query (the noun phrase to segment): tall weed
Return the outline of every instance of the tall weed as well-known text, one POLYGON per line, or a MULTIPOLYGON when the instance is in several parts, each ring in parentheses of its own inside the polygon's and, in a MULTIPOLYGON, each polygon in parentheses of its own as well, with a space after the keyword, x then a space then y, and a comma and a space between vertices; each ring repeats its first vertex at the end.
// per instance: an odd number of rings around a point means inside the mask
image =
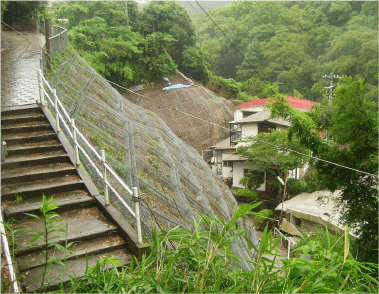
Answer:
POLYGON ((356 261, 350 251, 350 245, 348 229, 344 237, 344 246, 340 251, 333 242, 328 231, 325 231, 327 243, 311 240, 296 249, 298 252, 309 253, 313 256, 311 260, 297 257, 282 261, 283 265, 279 267, 276 259, 280 256, 278 248, 281 239, 275 239, 272 233, 265 228, 258 248, 245 236, 245 231, 238 226, 237 220, 247 214, 252 214, 251 209, 260 204, 255 204, 248 206, 243 206, 236 210, 231 220, 227 222, 221 219, 212 219, 204 217, 196 221, 192 232, 177 227, 161 232, 153 231, 152 236, 153 241, 151 253, 139 261, 134 259, 129 266, 119 269, 117 260, 111 259, 99 261, 96 266, 88 269, 84 278, 73 280, 67 290, 73 293, 93 292, 122 293, 159 293, 166 292, 189 293, 235 293, 239 292, 252 293, 272 293, 321 292, 325 293, 334 292, 348 292, 355 293, 364 292, 377 293, 379 283, 369 275, 378 270, 378 265, 360 262, 356 261), (240 259, 230 247, 240 236, 245 238, 248 245, 255 250, 256 254, 252 270, 244 270, 239 265, 240 259))

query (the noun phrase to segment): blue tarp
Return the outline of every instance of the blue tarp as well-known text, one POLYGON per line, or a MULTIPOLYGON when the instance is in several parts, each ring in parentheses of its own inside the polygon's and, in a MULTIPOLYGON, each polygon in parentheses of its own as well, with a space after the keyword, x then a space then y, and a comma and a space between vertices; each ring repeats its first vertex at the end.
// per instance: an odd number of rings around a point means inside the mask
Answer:
POLYGON ((167 90, 176 88, 191 87, 193 84, 194 83, 187 85, 182 84, 178 84, 172 85, 168 87, 163 88, 162 90, 167 90))

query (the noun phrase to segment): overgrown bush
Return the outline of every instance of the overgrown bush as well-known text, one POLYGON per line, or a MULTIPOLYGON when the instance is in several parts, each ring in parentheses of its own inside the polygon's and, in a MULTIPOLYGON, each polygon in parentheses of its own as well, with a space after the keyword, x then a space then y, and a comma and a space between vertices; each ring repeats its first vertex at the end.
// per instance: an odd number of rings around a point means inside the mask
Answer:
POLYGON ((248 197, 255 201, 257 200, 260 195, 261 194, 257 191, 248 189, 244 188, 246 189, 238 189, 236 192, 237 195, 239 196, 248 197))
MULTIPOLYGON (((330 234, 327 228, 320 225, 316 225, 318 226, 315 226, 314 232, 310 233, 305 230, 303 232, 301 237, 297 243, 293 247, 293 249, 301 248, 311 242, 316 242, 320 243, 321 247, 328 248, 329 244, 334 244, 334 249, 336 252, 340 252, 344 247, 344 240, 343 235, 330 234)), ((299 256, 299 254, 296 255, 299 256)), ((296 251, 299 252, 301 251, 296 251)))
POLYGON ((210 79, 209 83, 207 84, 207 88, 208 88, 221 96, 222 96, 226 98, 237 98, 240 93, 240 83, 238 83, 233 79, 227 79, 220 77, 216 76, 212 76, 210 79))
POLYGON ((264 172, 260 170, 251 168, 245 174, 240 180, 239 183, 244 185, 246 187, 244 188, 255 190, 264 183, 264 172))
POLYGON ((288 178, 287 183, 286 189, 287 193, 293 196, 301 193, 307 191, 307 184, 303 181, 299 179, 288 178))
POLYGON ((270 217, 274 214, 272 210, 268 209, 264 209, 260 211, 259 211, 257 215, 255 217, 255 221, 256 227, 262 230, 266 225, 268 222, 270 217))
MULTIPOLYGON (((281 239, 274 239, 271 232, 264 229, 258 249, 245 237, 247 244, 256 251, 255 261, 248 261, 252 266, 253 270, 244 270, 240 265, 241 258, 237 257, 231 246, 238 236, 244 236, 245 232, 237 225, 237 221, 246 213, 251 214, 251 210, 258 205, 240 206, 235 213, 230 222, 205 218, 195 224, 195 232, 189 232, 178 226, 168 231, 153 232, 153 242, 151 252, 139 261, 133 259, 128 267, 120 267, 118 260, 111 258, 98 261, 96 265, 88 269, 86 274, 83 278, 77 279, 73 278, 65 288, 66 292, 75 293, 174 293, 315 293, 355 293, 364 292, 377 293, 378 281, 369 275, 377 272, 379 265, 357 262, 349 250, 349 235, 345 233, 342 251, 338 251, 332 241, 322 243, 312 240, 296 250, 313 255, 312 259, 292 258, 282 261, 284 266, 278 267, 276 261, 279 251, 277 247, 281 239), (268 260, 267 255, 273 257, 268 260)), ((326 231, 325 239, 331 240, 329 232, 326 231)), ((58 292, 63 292, 63 286, 58 292)))
POLYGON ((307 185, 307 187, 306 192, 311 193, 315 192, 316 191, 324 190, 325 188, 317 177, 317 176, 316 172, 311 172, 306 176, 305 181, 307 185))

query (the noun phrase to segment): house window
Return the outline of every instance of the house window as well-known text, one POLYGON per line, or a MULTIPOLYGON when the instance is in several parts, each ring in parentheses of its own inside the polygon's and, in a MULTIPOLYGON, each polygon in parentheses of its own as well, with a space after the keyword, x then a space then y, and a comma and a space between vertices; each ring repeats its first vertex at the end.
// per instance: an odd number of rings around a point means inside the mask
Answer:
POLYGON ((253 114, 258 113, 254 111, 250 112, 243 111, 242 114, 243 114, 243 118, 245 118, 253 114))
POLYGON ((301 226, 301 219, 294 216, 293 217, 293 224, 299 227, 301 226))
POLYGON ((224 163, 223 161, 223 166, 226 167, 232 167, 232 162, 225 161, 224 163))
POLYGON ((270 133, 272 129, 276 129, 276 125, 272 124, 262 123, 258 123, 258 134, 261 133, 270 133))

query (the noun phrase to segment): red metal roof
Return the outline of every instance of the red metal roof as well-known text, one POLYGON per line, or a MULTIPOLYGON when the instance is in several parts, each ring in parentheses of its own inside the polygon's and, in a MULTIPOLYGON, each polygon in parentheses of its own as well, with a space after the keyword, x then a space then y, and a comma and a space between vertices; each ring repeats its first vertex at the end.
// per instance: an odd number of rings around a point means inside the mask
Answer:
MULTIPOLYGON (((288 96, 287 99, 290 105, 293 107, 300 109, 306 110, 310 110, 312 105, 315 104, 319 104, 319 103, 311 101, 293 97, 288 96)), ((251 101, 248 102, 235 107, 236 109, 243 108, 265 105, 269 99, 270 98, 266 98, 262 99, 259 99, 251 101)))

